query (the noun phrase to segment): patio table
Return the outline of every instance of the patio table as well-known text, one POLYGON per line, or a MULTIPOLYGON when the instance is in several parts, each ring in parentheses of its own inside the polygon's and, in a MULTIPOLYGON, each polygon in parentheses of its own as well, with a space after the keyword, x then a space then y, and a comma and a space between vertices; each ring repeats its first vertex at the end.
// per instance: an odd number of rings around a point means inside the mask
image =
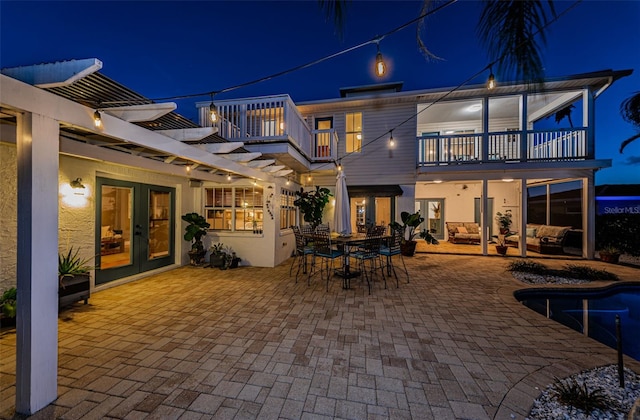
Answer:
MULTIPOLYGON (((335 270, 335 274, 343 278, 343 289, 350 289, 350 279, 361 275, 361 271, 351 271, 349 258, 351 249, 359 245, 363 244, 367 237, 366 233, 358 233, 353 235, 332 237, 332 242, 343 248, 343 266, 342 270, 335 270)), ((389 238, 388 234, 382 236, 383 241, 389 238)))

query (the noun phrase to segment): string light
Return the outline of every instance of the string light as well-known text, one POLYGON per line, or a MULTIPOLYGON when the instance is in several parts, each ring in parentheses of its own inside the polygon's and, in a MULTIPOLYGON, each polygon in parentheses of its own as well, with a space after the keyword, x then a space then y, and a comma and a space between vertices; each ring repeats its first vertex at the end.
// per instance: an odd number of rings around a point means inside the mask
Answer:
POLYGON ((230 172, 227 176, 227 180, 230 181, 231 181, 232 178, 230 172))
POLYGON ((254 179, 253 181, 253 185, 256 186, 257 186, 257 180, 254 179))
POLYGON ((290 185, 290 181, 287 177, 286 184, 287 186, 290 185))
POLYGON ((379 42, 376 42, 377 50, 376 58, 375 63, 375 71, 377 76, 380 77, 384 76, 386 72, 386 65, 382 56, 379 46, 379 42))
POLYGON ((213 94, 211 94, 211 103, 209 109, 209 113, 210 119, 212 123, 216 123, 218 118, 217 111, 216 107, 213 101, 213 94))
POLYGON ((307 181, 310 182, 311 182, 312 178, 310 172, 307 177, 307 181))
POLYGON ((395 145, 395 141, 393 137, 393 130, 390 130, 389 145, 389 147, 394 147, 395 145))
POLYGON ((97 109, 94 113, 94 125, 96 128, 100 128, 102 126, 101 115, 99 111, 97 109))
POLYGON ((187 164, 186 167, 186 171, 189 172, 190 172, 192 168, 190 164, 187 164))
POLYGON ((492 69, 490 66, 490 74, 487 83, 487 89, 490 90, 494 89, 496 86, 496 82, 495 77, 492 71, 492 69))

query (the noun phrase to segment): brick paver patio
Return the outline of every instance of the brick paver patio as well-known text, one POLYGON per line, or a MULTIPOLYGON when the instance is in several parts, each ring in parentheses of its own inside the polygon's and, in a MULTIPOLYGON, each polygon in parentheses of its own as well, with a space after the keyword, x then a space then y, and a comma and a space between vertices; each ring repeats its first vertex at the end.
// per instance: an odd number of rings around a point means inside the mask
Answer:
MULTIPOLYGON (((526 287, 505 271, 508 258, 419 254, 407 260, 412 282, 384 290, 378 282, 370 296, 361 282, 354 281, 354 290, 342 290, 336 277, 329 292, 317 276, 309 286, 288 276, 288 263, 274 269, 245 267, 234 270, 184 267, 94 294, 87 305, 78 304, 61 314, 59 322, 59 399, 31 418, 170 418, 193 419, 218 418, 311 418, 523 419, 540 391, 557 377, 616 361, 615 351, 527 309, 513 299, 512 291, 526 287)), ((0 418, 13 417, 15 392, 15 332, 4 330, 0 339, 0 418)), ((580 263, 616 272, 625 280, 640 280, 640 269, 585 261, 580 263)), ((627 358, 627 365, 640 373, 640 363, 627 358)), ((561 266, 563 261, 545 261, 546 265, 561 266)))

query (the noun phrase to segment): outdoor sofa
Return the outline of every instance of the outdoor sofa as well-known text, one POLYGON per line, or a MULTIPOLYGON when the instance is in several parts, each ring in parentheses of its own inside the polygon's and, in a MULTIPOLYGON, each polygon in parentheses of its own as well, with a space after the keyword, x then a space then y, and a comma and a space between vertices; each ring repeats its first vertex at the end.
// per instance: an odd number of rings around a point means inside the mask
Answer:
POLYGON ((448 233, 448 241, 457 244, 479 244, 481 240, 479 224, 474 222, 446 222, 446 226, 448 233))
MULTIPOLYGON (((531 224, 527 224, 526 231, 526 249, 543 254, 559 254, 563 253, 563 246, 571 226, 558 226, 531 224)), ((520 235, 516 234, 505 237, 505 243, 509 246, 518 247, 520 239, 520 235)))

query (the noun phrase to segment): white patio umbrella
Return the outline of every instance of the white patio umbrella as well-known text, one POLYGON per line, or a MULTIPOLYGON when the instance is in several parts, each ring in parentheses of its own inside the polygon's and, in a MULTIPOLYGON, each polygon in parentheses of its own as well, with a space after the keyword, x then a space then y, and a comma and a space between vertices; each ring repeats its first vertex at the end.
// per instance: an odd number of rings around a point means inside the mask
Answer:
POLYGON ((339 171, 337 176, 334 213, 334 225, 335 231, 342 235, 348 235, 352 233, 351 226, 350 202, 347 189, 344 171, 339 171))

